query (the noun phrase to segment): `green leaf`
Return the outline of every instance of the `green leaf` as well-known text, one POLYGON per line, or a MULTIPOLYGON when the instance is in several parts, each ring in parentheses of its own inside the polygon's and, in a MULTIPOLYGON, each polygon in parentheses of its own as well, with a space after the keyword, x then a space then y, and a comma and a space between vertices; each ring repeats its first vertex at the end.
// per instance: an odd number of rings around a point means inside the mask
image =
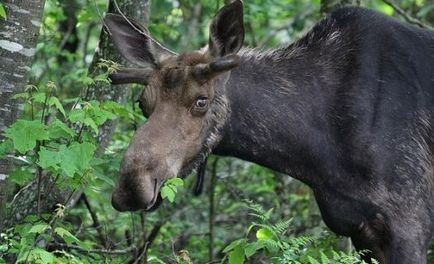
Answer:
POLYGON ((18 93, 11 97, 13 99, 27 99, 29 98, 29 94, 26 92, 22 93, 18 93))
POLYGON ((38 165, 45 169, 51 168, 56 169, 61 169, 67 176, 72 177, 77 173, 85 173, 89 169, 91 160, 93 159, 96 146, 92 144, 87 142, 81 143, 74 142, 69 146, 61 145, 58 151, 53 151, 42 147, 38 154, 39 154, 39 158, 38 165))
POLYGON ((24 222, 29 223, 37 222, 39 219, 39 217, 35 215, 28 215, 24 218, 24 222))
POLYGON ((101 108, 114 114, 117 116, 122 117, 130 117, 130 115, 131 113, 127 110, 125 106, 115 102, 111 101, 107 101, 101 104, 101 108))
POLYGON ((244 249, 246 257, 248 258, 255 254, 258 250, 263 248, 264 247, 264 243, 263 245, 262 241, 256 241, 256 242, 248 244, 244 249))
POLYGON ((324 253, 325 252, 321 251, 320 254, 322 264, 326 264, 330 262, 328 258, 324 253))
POLYGON ((24 154, 28 151, 34 149, 37 141, 45 140, 49 139, 47 129, 46 131, 46 126, 39 121, 35 120, 33 121, 23 120, 19 120, 10 127, 5 131, 5 136, 9 138, 13 141, 14 147, 16 150, 22 154, 24 154))
POLYGON ((108 80, 108 77, 106 73, 104 73, 99 75, 98 75, 93 78, 95 80, 93 81, 99 82, 97 81, 102 82, 108 84, 112 83, 108 80))
POLYGON ((175 186, 184 186, 184 182, 183 179, 179 178, 174 177, 176 178, 172 178, 168 180, 167 179, 167 184, 175 186))
POLYGON ((55 230, 55 233, 64 239, 68 246, 71 246, 73 242, 74 243, 76 243, 80 240, 78 238, 73 235, 67 230, 61 227, 57 227, 55 230))
POLYGON ((242 245, 246 244, 248 240, 246 239, 240 239, 236 240, 232 242, 225 248, 224 247, 223 253, 227 253, 232 250, 236 247, 240 245, 242 245))
POLYGON ((161 189, 161 194, 163 199, 166 198, 172 203, 173 203, 175 196, 177 192, 177 186, 182 186, 184 185, 184 181, 180 178, 171 178, 166 181, 161 189))
POLYGON ((45 264, 53 263, 55 259, 55 256, 51 253, 41 248, 36 248, 32 250, 31 255, 31 259, 39 259, 45 264))
POLYGON ((101 109, 99 105, 94 104, 93 107, 88 109, 90 115, 97 125, 101 125, 105 123, 108 119, 112 119, 110 120, 117 118, 117 116, 110 112, 105 110, 101 109))
POLYGON ((92 128, 96 134, 98 134, 98 130, 99 132, 97 124, 95 123, 93 119, 89 118, 85 118, 83 121, 84 124, 92 128))
POLYGON ((244 249, 241 245, 238 245, 238 246, 234 248, 234 250, 230 253, 229 258, 229 264, 243 264, 245 260, 244 249))
POLYGON ((163 186, 161 189, 161 196, 164 200, 166 198, 172 203, 174 202, 175 194, 175 193, 172 188, 171 188, 167 186, 163 186))
POLYGON ((273 236, 272 232, 269 230, 264 228, 260 228, 256 233, 256 236, 258 240, 267 240, 272 238, 273 236))
POLYGON ((68 139, 74 136, 75 134, 75 132, 64 123, 57 119, 48 125, 48 132, 50 139, 66 138, 68 139))
POLYGON ((2 3, 0 3, 0 17, 3 17, 1 18, 7 19, 7 17, 5 9, 2 3))
POLYGON ((40 151, 38 153, 39 157, 39 161, 37 163, 41 168, 46 169, 50 168, 57 169, 60 167, 58 165, 61 161, 61 157, 57 151, 53 151, 49 150, 44 147, 41 147, 40 151))
POLYGON ((307 256, 308 260, 310 264, 321 264, 321 263, 312 257, 311 256, 307 256))
POLYGON ((19 185, 23 185, 26 183, 30 182, 33 178, 33 173, 29 172, 28 170, 18 169, 11 173, 8 179, 12 182, 13 182, 19 185))
POLYGON ((69 120, 74 123, 77 122, 83 122, 85 118, 86 115, 84 110, 76 108, 77 109, 73 109, 69 114, 69 120))
POLYGON ((54 105, 63 115, 64 116, 66 115, 65 111, 61 103, 57 97, 50 97, 48 101, 48 103, 51 107, 52 106, 54 105))
POLYGON ((33 94, 32 97, 33 102, 39 103, 43 104, 44 102, 45 104, 46 96, 45 92, 40 92, 33 94))
POLYGON ((14 146, 12 141, 8 139, 9 140, 6 140, 1 143, 0 144, 0 159, 3 159, 6 155, 10 153, 14 150, 14 146))
POLYGON ((37 225, 33 225, 28 232, 31 233, 35 233, 39 234, 43 232, 47 229, 51 227, 50 226, 46 224, 35 224, 37 225))
POLYGON ((75 143, 71 144, 71 146, 67 148, 63 148, 60 152, 61 162, 60 166, 65 173, 70 177, 74 176, 76 172, 83 173, 89 168, 90 161, 92 160, 96 148, 95 145, 85 142, 83 143, 75 143))

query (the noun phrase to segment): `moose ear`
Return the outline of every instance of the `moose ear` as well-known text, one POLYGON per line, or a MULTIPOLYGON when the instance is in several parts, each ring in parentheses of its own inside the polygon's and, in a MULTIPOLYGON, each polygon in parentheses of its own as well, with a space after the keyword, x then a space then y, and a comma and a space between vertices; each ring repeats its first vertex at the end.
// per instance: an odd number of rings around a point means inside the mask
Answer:
POLYGON ((237 53, 243 44, 244 38, 243 11, 243 2, 240 0, 236 0, 231 3, 223 7, 214 18, 210 26, 209 51, 212 57, 221 57, 230 54, 237 53))
POLYGON ((175 54, 150 37, 149 32, 136 21, 116 14, 107 14, 104 20, 104 23, 115 45, 120 53, 130 62, 142 67, 148 67, 150 66, 154 68, 158 66, 161 61, 175 54))

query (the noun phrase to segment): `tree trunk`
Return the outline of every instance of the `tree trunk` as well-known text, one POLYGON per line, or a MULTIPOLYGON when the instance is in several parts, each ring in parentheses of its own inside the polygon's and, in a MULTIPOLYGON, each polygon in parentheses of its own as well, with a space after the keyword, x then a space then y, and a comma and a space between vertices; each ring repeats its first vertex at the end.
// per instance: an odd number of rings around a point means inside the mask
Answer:
MULTIPOLYGON (((28 81, 32 63, 34 56, 43 10, 45 0, 5 0, 1 1, 5 7, 7 15, 7 19, 0 18, 0 140, 3 140, 2 135, 4 130, 16 120, 19 110, 19 105, 16 101, 11 99, 14 94, 23 91, 28 81)), ((0 161, 0 231, 3 230, 4 211, 8 192, 7 187, 7 181, 10 162, 7 158, 0 161)))
MULTIPOLYGON (((109 86, 102 83, 97 83, 97 84, 88 88, 85 96, 85 100, 96 100, 101 102, 106 100, 115 101, 119 103, 125 103, 129 95, 130 90, 128 85, 109 86)), ((91 66, 90 64, 89 72, 93 72, 96 70, 96 66, 100 59, 112 60, 122 65, 127 65, 128 63, 118 52, 111 41, 104 27, 101 32, 99 46, 95 54, 91 66)), ((125 16, 133 18, 143 24, 148 24, 150 13, 149 15, 150 0, 118 0, 117 2, 120 10, 125 16)), ((117 123, 108 121, 102 128, 98 139, 99 143, 98 154, 102 154, 110 139, 117 123)), ((111 0, 109 5, 108 12, 111 13, 119 13, 114 1, 111 0)))
MULTIPOLYGON (((22 219, 27 215, 37 213, 37 205, 36 201, 37 185, 36 181, 23 188, 14 198, 12 207, 7 217, 7 222, 9 225, 22 219)), ((113 87, 102 83, 98 83, 87 88, 84 97, 85 100, 96 100, 101 102, 108 100, 124 103, 128 97, 129 93, 129 86, 127 85, 113 87)), ((41 184, 41 192, 47 195, 42 197, 40 207, 42 212, 51 212, 56 205, 65 203, 65 197, 69 197, 73 190, 59 190, 45 177, 41 184)), ((101 30, 99 47, 89 68, 89 72, 95 72, 97 75, 96 66, 98 61, 102 58, 114 61, 125 65, 126 61, 120 56, 110 40, 104 28, 101 30)), ((150 0, 117 0, 119 8, 124 15, 132 18, 146 24, 149 17, 149 10, 150 0)), ((117 122, 108 121, 100 130, 100 134, 98 138, 99 146, 97 151, 97 155, 101 155, 110 141, 112 134, 115 130, 117 122)), ((81 196, 82 191, 75 191, 67 206, 74 206, 81 196)), ((108 12, 120 13, 117 9, 114 1, 110 0, 108 12)))
MULTIPOLYGON (((95 100, 100 102, 107 101, 114 101, 120 103, 125 103, 130 94, 130 85, 119 85, 113 86, 99 82, 94 85, 87 88, 84 96, 84 100, 95 100)), ((127 17, 133 18, 143 24, 147 24, 149 22, 150 10, 150 0, 120 0, 116 1, 110 0, 108 9, 108 13, 117 13, 121 12, 127 17)), ((94 55, 92 62, 89 68, 89 73, 94 73, 95 76, 101 73, 97 68, 97 63, 102 59, 114 61, 122 65, 127 65, 128 63, 118 52, 111 40, 105 28, 102 28, 100 35, 99 45, 97 50, 94 55)), ((109 120, 99 129, 100 133, 97 140, 98 141, 97 156, 101 156, 104 152, 110 141, 117 125, 116 121, 109 120)), ((78 202, 82 193, 81 191, 77 191, 73 196, 69 205, 71 206, 78 202)))

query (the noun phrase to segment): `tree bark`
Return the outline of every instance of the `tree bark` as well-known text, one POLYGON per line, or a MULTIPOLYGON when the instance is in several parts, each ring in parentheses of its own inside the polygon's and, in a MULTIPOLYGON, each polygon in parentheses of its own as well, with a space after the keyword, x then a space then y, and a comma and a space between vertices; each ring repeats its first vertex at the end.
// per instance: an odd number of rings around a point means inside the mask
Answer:
MULTIPOLYGON (((7 221, 8 225, 21 220, 27 215, 32 214, 36 214, 38 211, 36 199, 37 187, 36 180, 18 192, 11 204, 13 205, 7 217, 7 221)), ((82 191, 76 191, 72 194, 73 190, 58 190, 46 176, 42 181, 40 193, 46 194, 41 199, 40 208, 42 212, 51 212, 57 204, 65 204, 65 197, 72 197, 66 206, 74 206, 81 197, 82 191)), ((129 93, 129 85, 116 86, 112 86, 101 83, 96 84, 87 88, 83 97, 84 100, 96 100, 101 102, 108 100, 124 103, 128 97, 129 93)), ((101 31, 99 45, 89 69, 90 73, 98 74, 97 63, 102 58, 114 61, 124 65, 128 63, 120 56, 110 40, 104 27, 101 31)), ((148 23, 150 0, 117 0, 118 7, 125 16, 131 17, 144 24, 148 23)), ((109 120, 100 130, 98 141, 99 145, 97 151, 97 156, 101 155, 107 146, 116 127, 117 123, 109 120)), ((114 1, 110 0, 108 12, 119 13, 114 1)))
MULTIPOLYGON (((100 102, 107 101, 114 101, 120 103, 125 103, 130 94, 130 85, 107 85, 101 82, 99 82, 94 85, 88 87, 84 96, 85 101, 95 100, 100 102)), ((150 10, 150 0, 119 0, 115 1, 111 0, 109 2, 108 13, 121 13, 126 16, 134 19, 145 25, 149 22, 150 10)), ((129 63, 120 55, 112 42, 108 33, 104 27, 101 30, 98 48, 95 53, 91 64, 88 71, 96 76, 101 73, 97 66, 98 62, 102 59, 114 61, 122 65, 128 65, 129 63)), ((110 141, 117 125, 117 121, 108 120, 101 128, 97 140, 98 141, 97 156, 101 156, 104 152, 110 141)), ((80 198, 83 192, 79 191, 74 194, 69 205, 74 205, 80 198)))
MULTIPOLYGON (((147 24, 149 20, 150 0, 117 0, 118 6, 116 6, 114 1, 112 0, 109 3, 108 13, 119 13, 118 7, 125 16, 133 18, 143 24, 147 24)), ((106 100, 115 101, 119 103, 125 103, 130 93, 129 85, 118 85, 114 86, 97 83, 97 84, 88 88, 85 96, 85 100, 96 100, 101 102, 106 100)), ((95 54, 92 62, 89 68, 89 72, 95 72, 97 63, 102 59, 111 60, 123 65, 127 65, 128 63, 118 52, 111 41, 106 30, 104 28, 101 30, 99 46, 95 54)), ((111 122, 109 121, 100 129, 98 155, 102 154, 110 139, 116 127, 116 122, 111 122)))
MULTIPOLYGON (((0 140, 3 140, 2 135, 4 130, 16 120, 19 110, 19 105, 16 101, 11 99, 14 94, 23 91, 28 81, 30 75, 31 65, 33 60, 42 17, 45 0, 6 0, 1 2, 3 3, 7 14, 7 19, 0 18, 0 140)), ((3 226, 4 212, 8 190, 7 189, 7 180, 10 166, 10 162, 7 158, 0 161, 0 231, 3 230, 3 226)))

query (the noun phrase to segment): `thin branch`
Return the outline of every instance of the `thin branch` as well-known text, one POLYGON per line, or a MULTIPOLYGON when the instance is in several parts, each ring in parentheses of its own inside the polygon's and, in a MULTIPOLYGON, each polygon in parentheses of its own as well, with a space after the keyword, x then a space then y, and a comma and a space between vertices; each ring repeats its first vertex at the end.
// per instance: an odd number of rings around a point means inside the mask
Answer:
POLYGON ((98 236, 104 248, 107 248, 108 245, 102 229, 102 225, 100 223, 97 215, 91 206, 87 197, 85 193, 83 193, 82 196, 83 201, 91 216, 93 223, 93 227, 97 230, 98 236))
POLYGON ((49 245, 55 248, 59 248, 67 250, 76 250, 85 253, 107 254, 110 255, 120 255, 129 254, 137 250, 138 249, 134 246, 128 247, 124 249, 120 250, 111 249, 85 249, 79 246, 73 245, 69 245, 61 243, 55 243, 49 245))
POLYGON ((147 260, 146 256, 149 244, 150 244, 149 241, 146 241, 143 248, 142 249, 140 254, 137 258, 133 263, 134 264, 139 264, 142 259, 145 259, 145 264, 146 262, 146 258, 147 260))
POLYGON ((38 217, 40 217, 41 211, 41 192, 42 172, 42 168, 38 166, 37 171, 37 213, 38 217))
POLYGON ((431 29, 432 29, 432 27, 409 15, 402 9, 396 4, 390 0, 383 0, 383 2, 390 6, 409 23, 416 25, 422 28, 431 29))
POLYGON ((209 249, 208 247, 209 255, 209 262, 212 262, 214 259, 214 249, 215 219, 215 214, 216 210, 215 205, 215 190, 217 179, 217 168, 219 160, 220 159, 216 157, 216 158, 213 164, 212 169, 210 185, 209 202, 210 202, 209 213, 209 249))
POLYGON ((157 223, 153 228, 150 233, 146 241, 145 241, 143 246, 140 250, 141 253, 140 254, 135 260, 132 264, 136 264, 140 263, 141 260, 144 259, 144 263, 148 262, 147 261, 147 252, 149 248, 157 236, 161 228, 164 224, 165 223, 157 223))

